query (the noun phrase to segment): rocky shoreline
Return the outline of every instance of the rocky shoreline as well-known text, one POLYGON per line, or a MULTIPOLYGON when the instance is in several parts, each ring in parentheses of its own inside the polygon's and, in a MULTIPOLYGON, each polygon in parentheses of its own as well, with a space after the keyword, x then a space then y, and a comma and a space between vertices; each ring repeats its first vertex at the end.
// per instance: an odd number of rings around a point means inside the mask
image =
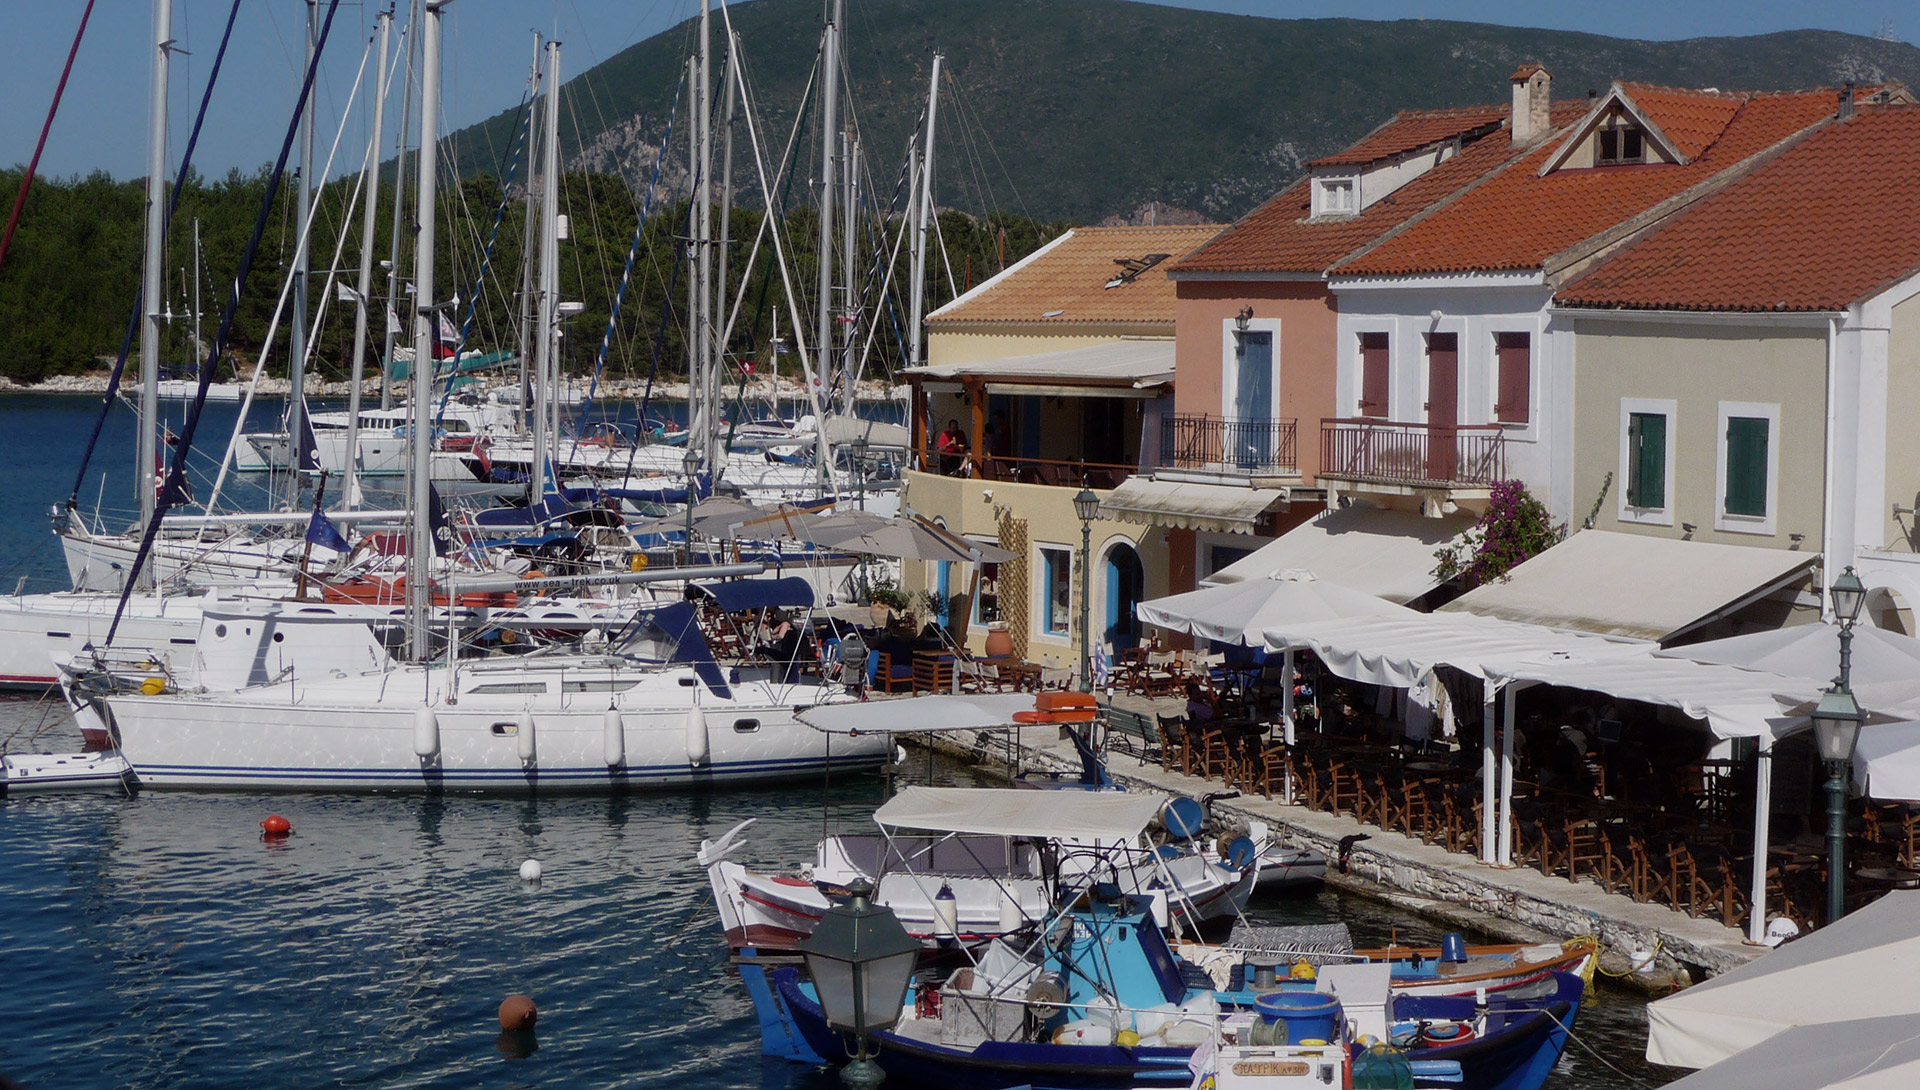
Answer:
MULTIPOLYGON (((23 385, 0 376, 0 394, 100 395, 106 391, 110 372, 97 371, 84 374, 52 376, 35 385, 23 385)), ((805 388, 799 381, 783 378, 773 385, 763 380, 750 383, 746 397, 750 401, 764 401, 773 396, 774 389, 782 402, 797 402, 805 400, 805 388)), ((596 396, 601 400, 638 401, 648 394, 645 380, 619 379, 602 381, 596 396)), ((870 380, 861 384, 856 400, 866 403, 907 401, 908 388, 870 380)), ((345 381, 325 382, 310 380, 305 384, 308 398, 345 399, 350 395, 351 383, 345 381)), ((655 382, 650 397, 665 401, 687 401, 690 389, 686 382, 655 382)), ((292 387, 286 378, 264 377, 258 383, 257 396, 285 397, 292 387)), ((363 397, 379 398, 379 382, 369 379, 363 386, 363 397)), ((130 383, 123 381, 122 388, 131 391, 130 383)), ((736 393, 729 389, 729 401, 736 393)))

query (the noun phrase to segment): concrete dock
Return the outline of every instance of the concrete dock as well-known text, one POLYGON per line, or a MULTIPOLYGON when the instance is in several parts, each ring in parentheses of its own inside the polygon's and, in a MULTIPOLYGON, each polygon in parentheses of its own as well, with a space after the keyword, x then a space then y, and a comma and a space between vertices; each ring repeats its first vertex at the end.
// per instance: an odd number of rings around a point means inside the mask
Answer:
MULTIPOLYGON (((1571 881, 1526 867, 1500 867, 1352 819, 1257 795, 1217 801, 1213 809, 1223 817, 1262 820, 1291 842, 1316 848, 1328 855, 1328 882, 1438 920, 1519 942, 1557 941, 1591 934, 1603 943, 1602 969, 1621 983, 1661 994, 1751 961, 1767 949, 1747 943, 1743 932, 1712 919, 1695 918, 1673 908, 1607 892, 1589 880, 1571 881), (1631 952, 1658 951, 1653 973, 1629 974, 1631 952), (1369 838, 1352 846, 1344 874, 1338 868, 1340 841, 1357 833, 1369 838)), ((1079 757, 1056 725, 989 731, 959 731, 928 737, 935 748, 989 767, 1003 767, 1010 757, 1016 770, 1079 771, 1079 757)), ((1127 787, 1196 797, 1226 789, 1219 781, 1181 774, 1117 751, 1108 755, 1108 773, 1127 787)))

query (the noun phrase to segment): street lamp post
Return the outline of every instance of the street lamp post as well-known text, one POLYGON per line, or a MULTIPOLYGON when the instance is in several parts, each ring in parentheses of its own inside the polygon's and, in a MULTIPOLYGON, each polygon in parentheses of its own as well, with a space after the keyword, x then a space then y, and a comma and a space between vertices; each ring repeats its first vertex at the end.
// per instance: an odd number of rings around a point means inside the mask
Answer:
POLYGON ((850 445, 858 499, 858 510, 865 511, 866 475, 866 458, 869 446, 869 442, 865 435, 856 435, 850 445))
MULTIPOLYGON (((697 499, 697 476, 702 463, 701 454, 690 446, 683 458, 683 466, 687 478, 686 493, 686 520, 685 537, 683 545, 683 566, 691 566, 694 531, 694 509, 697 499)), ((689 440, 690 445, 693 438, 690 433, 689 440)))
POLYGON ((890 909, 871 904, 872 886, 861 879, 848 885, 850 899, 827 910, 811 934, 799 945, 828 1027, 855 1036, 855 1054, 841 1072, 843 1082, 856 1090, 877 1086, 885 1077, 868 1048, 868 1034, 892 1027, 901 1016, 921 944, 908 934, 890 909))
POLYGON ((1098 513, 1099 497, 1088 487, 1084 485, 1072 500, 1076 514, 1082 523, 1082 536, 1079 620, 1081 638, 1079 670, 1082 691, 1092 693, 1094 686, 1090 670, 1091 659, 1090 600, 1089 594, 1091 557, 1091 523, 1098 513))
POLYGON ((1833 614, 1839 623, 1839 674, 1811 713, 1818 750, 1828 766, 1828 923, 1833 923, 1845 915, 1846 855, 1846 807, 1851 764, 1865 716, 1850 689, 1850 662, 1852 631, 1864 603, 1865 588, 1850 565, 1830 586, 1833 614))

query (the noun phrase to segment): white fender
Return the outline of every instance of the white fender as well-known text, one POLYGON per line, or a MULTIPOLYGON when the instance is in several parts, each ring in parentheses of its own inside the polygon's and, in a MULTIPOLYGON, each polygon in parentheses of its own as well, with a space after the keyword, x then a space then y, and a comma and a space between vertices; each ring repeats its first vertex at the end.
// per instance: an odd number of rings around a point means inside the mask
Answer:
POLYGON ((695 768, 705 767, 709 763, 710 749, 706 721, 703 709, 696 705, 688 710, 685 727, 685 748, 691 766, 695 768))
POLYGON ((440 735, 437 715, 431 707, 421 706, 416 709, 414 717, 414 751, 420 758, 433 758, 440 752, 440 735))
POLYGON ((517 745, 519 758, 524 763, 534 762, 537 754, 534 719, 530 712, 522 712, 517 723, 517 745))
POLYGON ((604 714, 603 721, 605 762, 609 768, 616 768, 623 764, 625 759, 624 730, 622 715, 617 708, 609 707, 604 714))

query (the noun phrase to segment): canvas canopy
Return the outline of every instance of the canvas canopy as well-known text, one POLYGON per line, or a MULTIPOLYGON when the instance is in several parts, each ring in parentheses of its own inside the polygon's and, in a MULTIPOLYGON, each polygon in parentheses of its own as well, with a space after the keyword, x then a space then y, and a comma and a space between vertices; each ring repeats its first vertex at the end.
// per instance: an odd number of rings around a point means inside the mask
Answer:
POLYGON ((1035 703, 1032 694, 939 695, 916 696, 910 699, 818 705, 799 712, 797 717, 804 723, 823 732, 841 734, 898 733, 927 733, 954 730, 1006 729, 1014 726, 1013 713, 1033 710, 1035 703))
POLYGON ((1208 583, 1239 583, 1289 569, 1313 571, 1319 579, 1397 603, 1412 601, 1437 586, 1435 550, 1459 537, 1473 522, 1469 515, 1427 518, 1417 513, 1384 509, 1357 503, 1301 524, 1249 555, 1209 576, 1208 583))
POLYGON ((1157 818, 1166 796, 1145 792, 1032 791, 1009 788, 956 788, 909 786, 874 812, 874 821, 883 828, 1018 837, 1119 840, 1135 839, 1157 818))
MULTIPOLYGON (((1836 627, 1823 624, 1804 624, 1656 651, 1658 658, 1685 658, 1697 662, 1722 664, 1814 680, 1824 684, 1839 673, 1839 633, 1836 627)), ((1854 629, 1851 652, 1850 679, 1857 693, 1864 686, 1908 683, 1920 677, 1920 639, 1861 624, 1854 629)))
POLYGON ((1253 534, 1257 520, 1271 507, 1287 498, 1287 491, 1274 488, 1258 488, 1158 480, 1143 476, 1130 476, 1100 501, 1100 517, 1160 526, 1225 533, 1253 534))
POLYGON ((1794 1027, 1710 1067, 1667 1085, 1666 1090, 1907 1090, 1920 1084, 1920 1016, 1896 1015, 1831 1024, 1794 1027))
POLYGON ((1883 801, 1920 802, 1920 722, 1905 721, 1886 724, 1870 724, 1862 728, 1853 760, 1854 781, 1866 797, 1883 801))
POLYGON ((1827 1026, 1876 1016, 1920 1015, 1920 891, 1896 891, 1838 921, 1782 947, 1745 966, 1649 1005, 1648 1059, 1656 1063, 1695 1068, 1713 1065, 1798 1026, 1827 1026))
POLYGON ((1193 591, 1141 603, 1135 608, 1139 618, 1147 623, 1227 643, 1260 644, 1263 631, 1276 625, 1362 616, 1413 616, 1412 611, 1378 597, 1318 579, 1312 571, 1287 569, 1232 584, 1205 586, 1193 591))
POLYGON ((1403 617, 1371 617, 1272 627, 1263 633, 1270 648, 1311 648, 1335 674, 1358 681, 1401 688, 1418 686, 1436 666, 1446 665, 1500 687, 1517 681, 1567 686, 1675 708, 1705 722, 1720 737, 1775 737, 1805 724, 1787 717, 1787 707, 1817 697, 1820 686, 1805 680, 1711 664, 1653 658, 1648 647, 1467 614, 1408 614, 1403 617))
POLYGON ((1460 612, 1617 637, 1663 641, 1726 614, 1801 577, 1819 559, 1814 554, 1687 541, 1597 530, 1581 531, 1513 568, 1506 579, 1485 583, 1440 608, 1444 612, 1460 612))

